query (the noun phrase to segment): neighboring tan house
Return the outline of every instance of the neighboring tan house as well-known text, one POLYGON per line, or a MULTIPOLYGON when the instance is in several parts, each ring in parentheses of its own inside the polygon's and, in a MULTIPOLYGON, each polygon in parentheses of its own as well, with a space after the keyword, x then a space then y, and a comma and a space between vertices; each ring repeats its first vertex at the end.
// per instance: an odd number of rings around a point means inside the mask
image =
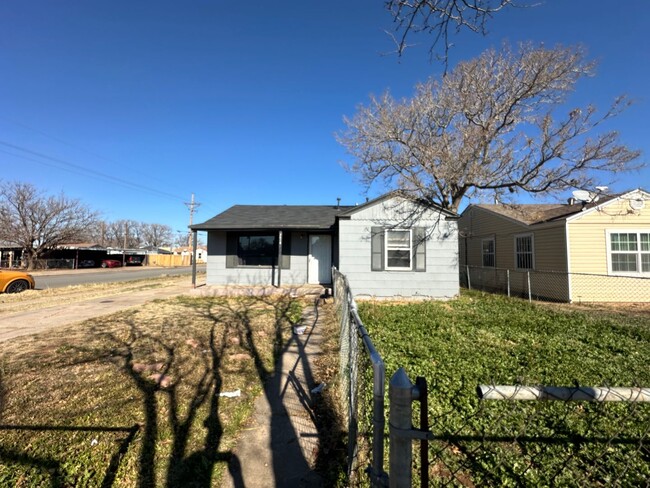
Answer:
POLYGON ((460 249, 461 270, 470 271, 469 275, 474 284, 487 288, 504 289, 506 278, 513 293, 527 293, 529 282, 534 295, 540 298, 572 302, 631 301, 650 301, 650 194, 640 188, 623 194, 597 197, 590 201, 577 202, 571 201, 567 204, 480 204, 467 207, 458 221, 460 249), (625 289, 634 291, 626 294, 625 289))
MULTIPOLYGON (((203 246, 198 246, 196 250, 196 263, 205 263, 207 259, 207 247, 203 246)), ((184 246, 182 247, 178 247, 173 249, 173 253, 183 256, 192 256, 192 246, 184 246)))
POLYGON ((425 208, 389 194, 357 206, 236 205, 203 223, 191 226, 193 231, 208 231, 207 285, 274 285, 293 286, 307 284, 331 284, 331 266, 335 266, 347 277, 355 296, 449 298, 459 293, 458 266, 457 214, 440 209, 425 208))

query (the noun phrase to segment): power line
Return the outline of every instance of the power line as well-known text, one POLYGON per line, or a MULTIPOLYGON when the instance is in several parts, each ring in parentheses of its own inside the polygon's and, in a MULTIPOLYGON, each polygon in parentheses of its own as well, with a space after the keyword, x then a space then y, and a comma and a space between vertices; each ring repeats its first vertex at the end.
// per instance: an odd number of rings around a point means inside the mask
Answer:
MULTIPOLYGON (((85 148, 69 142, 40 130, 22 123, 12 120, 0 116, 0 119, 2 119, 9 123, 28 130, 47 138, 75 149, 79 150, 96 158, 121 167, 130 171, 134 171, 143 176, 146 176, 152 178, 152 176, 136 169, 130 168, 111 159, 96 153, 85 148)), ((158 178, 153 178, 161 183, 165 183, 158 178)))
POLYGON ((137 189, 161 196, 183 201, 183 197, 137 183, 131 182, 118 177, 106 174, 96 170, 90 169, 68 161, 45 154, 20 146, 4 141, 0 140, 0 144, 15 150, 22 151, 28 154, 51 161, 57 164, 49 164, 43 161, 18 154, 6 153, 17 157, 21 157, 34 162, 48 166, 66 170, 75 173, 94 178, 107 180, 131 189, 137 189))

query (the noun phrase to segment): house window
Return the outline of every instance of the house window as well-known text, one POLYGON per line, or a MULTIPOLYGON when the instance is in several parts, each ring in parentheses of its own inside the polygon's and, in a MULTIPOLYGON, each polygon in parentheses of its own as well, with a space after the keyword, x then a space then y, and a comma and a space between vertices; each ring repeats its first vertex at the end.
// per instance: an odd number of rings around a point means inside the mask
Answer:
POLYGON ((517 269, 534 269, 534 259, 533 236, 532 234, 527 234, 525 235, 519 235, 515 236, 515 263, 517 269))
POLYGON ((272 266, 277 260, 277 253, 276 240, 274 235, 239 235, 237 242, 237 257, 239 266, 272 266))
MULTIPOLYGON (((272 268, 278 266, 278 261, 279 255, 278 251, 279 233, 264 231, 249 231, 245 232, 226 232, 226 268, 251 267, 263 267, 272 268)), ((290 269, 291 265, 291 232, 283 232, 282 244, 281 269, 290 269)))
POLYGON ((631 232, 609 232, 609 247, 611 272, 614 273, 650 274, 650 232, 631 232))
POLYGON ((495 242, 493 238, 488 239, 482 239, 482 263, 483 267, 495 267, 495 242))
POLYGON ((412 267, 411 259, 412 249, 412 239, 411 230, 395 229, 388 229, 385 231, 386 251, 386 269, 399 269, 410 270, 412 267))

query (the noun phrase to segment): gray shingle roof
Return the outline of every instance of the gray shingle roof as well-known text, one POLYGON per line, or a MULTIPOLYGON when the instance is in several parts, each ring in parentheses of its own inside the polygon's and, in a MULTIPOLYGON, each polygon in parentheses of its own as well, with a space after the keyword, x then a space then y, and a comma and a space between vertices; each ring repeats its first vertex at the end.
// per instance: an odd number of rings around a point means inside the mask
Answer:
POLYGON ((348 206, 337 206, 315 205, 310 206, 298 205, 235 205, 207 221, 192 226, 192 230, 248 230, 283 229, 322 230, 331 229, 336 221, 336 217, 352 207, 348 206))

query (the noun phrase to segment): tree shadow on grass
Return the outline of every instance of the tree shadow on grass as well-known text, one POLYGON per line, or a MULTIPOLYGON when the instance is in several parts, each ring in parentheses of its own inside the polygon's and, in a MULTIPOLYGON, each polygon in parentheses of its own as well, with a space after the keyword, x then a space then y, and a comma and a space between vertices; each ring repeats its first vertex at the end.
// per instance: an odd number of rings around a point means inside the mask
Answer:
MULTIPOLYGON (((314 380, 304 347, 309 338, 287 334, 296 317, 295 299, 288 297, 247 297, 240 299, 177 299, 173 304, 187 309, 180 323, 140 323, 135 313, 101 322, 90 322, 80 339, 86 343, 72 347, 78 354, 71 360, 72 355, 57 360, 62 367, 96 363, 105 364, 120 371, 138 391, 136 402, 141 405, 141 425, 130 427, 67 427, 62 430, 122 429, 125 433, 104 472, 101 486, 108 488, 117 482, 120 464, 127 452, 137 446, 135 469, 131 475, 139 487, 167 486, 211 487, 216 464, 227 462, 233 487, 245 487, 240 460, 232 451, 223 448, 225 418, 222 406, 224 377, 238 362, 231 359, 232 347, 242 348, 249 359, 242 364, 264 389, 264 396, 274 409, 271 418, 271 446, 275 479, 274 486, 297 486, 295 473, 302 477, 311 472, 310 463, 300 448, 300 434, 293 426, 285 402, 287 389, 295 388, 299 402, 313 423, 313 395, 308 391, 314 380), (296 358, 287 375, 283 373, 279 360, 291 348, 295 348, 296 358), (259 329, 259 316, 268 314, 270 323, 263 335, 259 329), (296 374, 299 366, 303 374, 302 386, 296 374)), ((46 456, 41 458, 1 448, 0 457, 13 462, 49 470, 53 486, 62 486, 66 483, 61 462, 46 456)), ((56 429, 52 426, 14 426, 26 429, 56 429)), ((5 389, 0 377, 0 415, 5 389)))
MULTIPOLYGON (((212 324, 205 339, 191 337, 194 363, 190 363, 183 353, 178 351, 183 343, 173 339, 165 339, 165 333, 169 326, 164 324, 158 336, 136 325, 133 321, 128 321, 129 333, 127 339, 121 339, 116 333, 100 332, 114 346, 106 358, 118 366, 131 380, 140 392, 144 416, 138 466, 138 486, 143 487, 159 486, 156 476, 158 459, 156 455, 161 440, 160 413, 167 410, 167 420, 171 434, 171 446, 167 461, 165 487, 211 487, 215 463, 222 461, 230 461, 233 456, 230 451, 219 451, 224 429, 218 412, 223 381, 221 372, 230 326, 225 322, 212 324), (204 407, 208 409, 202 424, 205 428, 204 438, 199 448, 189 452, 197 445, 192 441, 192 432, 196 427, 198 417, 204 407), (162 353, 163 359, 151 364, 148 360, 162 353), (193 370, 191 380, 188 368, 193 370)), ((244 486, 238 482, 236 486, 244 486)))
MULTIPOLYGON (((295 315, 296 302, 289 294, 279 297, 252 295, 234 301, 217 300, 204 302, 203 315, 216 323, 223 320, 224 315, 235 319, 234 326, 241 344, 253 360, 259 381, 263 385, 265 398, 271 408, 270 431, 270 446, 272 457, 274 480, 270 485, 279 487, 316 486, 324 484, 321 476, 315 473, 315 468, 325 468, 321 446, 323 438, 333 438, 332 423, 325 424, 318 419, 314 407, 319 402, 318 417, 332 419, 336 415, 324 413, 333 405, 322 401, 310 390, 314 385, 314 376, 308 355, 313 353, 306 350, 318 318, 318 298, 315 302, 310 325, 308 335, 285 334, 287 330, 300 321, 302 314, 295 315), (272 308, 275 320, 273 334, 273 357, 270 362, 261 352, 260 341, 265 339, 256 334, 254 323, 255 313, 261 307, 272 308), (297 417, 317 430, 315 435, 302 431, 301 425, 294 425, 297 417), (302 436, 315 436, 311 443, 302 436), (305 447, 312 449, 316 452, 305 452, 305 447)), ((231 465, 231 474, 237 470, 231 465)), ((307 431, 313 430, 308 426, 307 431)))

